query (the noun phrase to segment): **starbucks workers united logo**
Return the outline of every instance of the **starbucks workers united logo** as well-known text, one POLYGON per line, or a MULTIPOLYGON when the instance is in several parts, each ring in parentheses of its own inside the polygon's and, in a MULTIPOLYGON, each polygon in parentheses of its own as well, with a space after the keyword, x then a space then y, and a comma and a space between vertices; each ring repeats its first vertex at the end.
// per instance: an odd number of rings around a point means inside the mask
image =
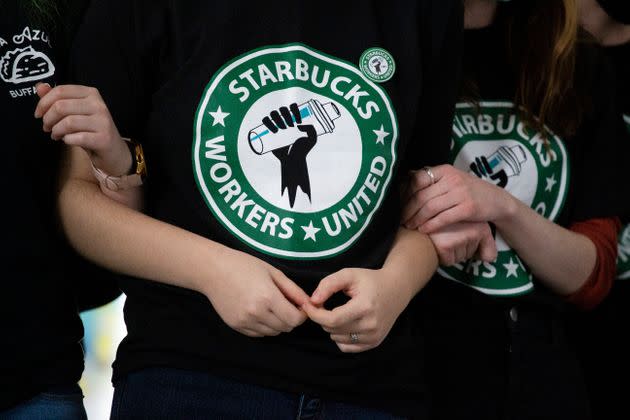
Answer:
POLYGON ((300 43, 255 50, 231 61, 218 71, 207 86, 196 115, 194 136, 193 165, 198 186, 210 210, 230 232, 255 249, 275 256, 296 259, 324 258, 343 252, 363 233, 381 203, 391 180, 396 156, 398 129, 393 107, 384 90, 367 78, 356 66, 321 53, 300 43))
POLYGON ((376 82, 383 83, 389 80, 393 77, 396 68, 395 61, 391 54, 383 48, 370 48, 363 53, 359 61, 359 65, 362 72, 371 80, 376 82))
MULTIPOLYGON (((454 166, 504 189, 543 216, 554 222, 562 210, 568 189, 569 173, 567 154, 562 140, 551 132, 546 137, 527 126, 521 121, 512 103, 496 102, 482 102, 477 105, 457 104, 453 127, 453 137, 451 154, 454 166)), ((442 267, 438 270, 443 276, 465 284, 489 295, 512 296, 530 292, 534 287, 531 273, 515 251, 510 248, 498 232, 496 236, 498 255, 496 262, 490 263, 473 260, 450 267, 442 267)))

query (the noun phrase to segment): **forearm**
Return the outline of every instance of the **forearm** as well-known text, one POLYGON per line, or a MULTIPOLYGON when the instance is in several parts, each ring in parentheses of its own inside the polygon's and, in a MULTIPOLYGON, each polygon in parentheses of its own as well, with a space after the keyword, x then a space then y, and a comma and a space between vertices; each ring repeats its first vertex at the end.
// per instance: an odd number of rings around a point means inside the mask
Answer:
POLYGON ((80 254, 102 266, 121 273, 153 280, 198 291, 202 291, 212 279, 212 273, 216 272, 215 264, 222 259, 224 253, 233 251, 219 244, 184 230, 149 217, 127 207, 105 196, 95 182, 79 177, 66 179, 62 184, 59 197, 59 209, 62 226, 71 244, 80 254))
POLYGON ((555 292, 561 295, 569 295, 580 289, 589 277, 595 266, 597 255, 595 245, 585 236, 571 231, 560 226, 541 216, 523 203, 515 198, 505 216, 495 221, 497 229, 505 240, 518 254, 531 270, 533 274, 555 292))
POLYGON ((415 230, 406 229, 401 227, 399 229, 391 250, 383 266, 382 270, 389 274, 385 276, 388 281, 396 282, 396 286, 408 290, 409 300, 418 293, 428 282, 438 267, 438 259, 436 251, 428 235, 423 234, 415 230))
POLYGON ((125 189, 126 190, 116 191, 110 190, 101 186, 100 187, 101 193, 113 200, 127 207, 138 211, 142 211, 143 195, 143 191, 142 187, 137 187, 125 189))

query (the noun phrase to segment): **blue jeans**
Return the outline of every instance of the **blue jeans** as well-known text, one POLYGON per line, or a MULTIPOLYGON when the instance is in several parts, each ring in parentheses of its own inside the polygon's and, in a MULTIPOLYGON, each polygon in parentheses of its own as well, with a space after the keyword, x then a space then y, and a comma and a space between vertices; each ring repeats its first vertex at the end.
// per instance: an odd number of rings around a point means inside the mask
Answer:
POLYGON ((0 413, 0 420, 87 420, 87 416, 83 403, 83 396, 80 387, 77 385, 67 387, 57 387, 41 393, 8 411, 0 413))
POLYGON ((253 385, 245 384, 204 373, 165 368, 152 368, 133 373, 116 382, 111 416, 111 420, 136 419, 165 419, 172 420, 183 419, 190 420, 201 419, 250 420, 254 419, 287 420, 389 420, 402 419, 387 413, 359 406, 320 399, 314 396, 293 394, 253 385))

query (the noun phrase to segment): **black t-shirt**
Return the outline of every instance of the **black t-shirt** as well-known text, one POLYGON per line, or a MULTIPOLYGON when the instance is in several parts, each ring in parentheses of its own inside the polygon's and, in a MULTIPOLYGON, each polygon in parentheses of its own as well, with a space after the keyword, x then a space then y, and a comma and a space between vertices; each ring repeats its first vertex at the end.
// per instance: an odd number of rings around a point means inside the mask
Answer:
MULTIPOLYGON (((630 347, 624 333, 630 321, 630 314, 627 309, 630 298, 630 235, 629 214, 620 214, 624 223, 619 238, 617 265, 617 279, 607 297, 592 311, 575 313, 570 325, 571 337, 577 346, 581 364, 584 368, 589 392, 590 402, 593 409, 593 418, 620 418, 627 417, 629 412, 625 399, 625 391, 616 385, 630 376, 630 364, 627 359, 630 347)), ((630 130, 630 43, 623 45, 604 48, 605 53, 611 61, 615 70, 617 99, 629 134, 630 130)), ((630 194, 629 178, 626 174, 621 194, 627 201, 630 194)), ((627 157, 630 150, 630 135, 625 138, 626 151, 620 155, 627 157)))
MULTIPOLYGON (((425 322, 425 351, 430 364, 427 368, 428 385, 433 391, 436 418, 466 418, 470 416, 484 418, 543 418, 566 415, 573 419, 588 416, 581 370, 566 337, 564 321, 568 305, 540 282, 516 252, 497 234, 498 259, 493 263, 470 261, 450 267, 441 267, 420 296, 421 313, 425 322)), ((561 226, 567 227, 578 221, 619 215, 626 200, 621 192, 624 179, 620 155, 623 126, 615 105, 615 88, 612 69, 595 46, 580 45, 577 59, 578 83, 593 101, 586 105, 588 111, 575 136, 565 137, 551 124, 547 144, 536 130, 523 124, 513 105, 517 72, 508 61, 503 33, 494 25, 487 28, 465 31, 463 73, 466 89, 457 105, 453 125, 450 162, 456 167, 502 187, 543 215, 561 226), (478 102, 468 103, 471 95, 478 102)))
MULTIPOLYGON (((33 115, 38 99, 34 87, 37 82, 46 82, 52 85, 63 82, 65 48, 60 40, 65 38, 58 32, 34 23, 17 0, 2 0, 0 4, 0 118, 4 148, 7 153, 4 162, 2 181, 3 201, 3 251, 0 259, 3 269, 0 303, 0 330, 3 338, 0 347, 0 411, 52 386, 76 383, 80 378, 83 367, 83 355, 80 343, 83 332, 71 281, 76 278, 86 281, 95 281, 108 275, 85 262, 73 253, 62 237, 55 214, 56 186, 61 147, 42 131, 41 121, 36 120, 33 115)), ((72 22, 68 21, 62 30, 70 29, 72 22)))
MULTIPOLYGON (((494 26, 465 32, 464 80, 472 82, 479 95, 478 102, 472 103, 462 100, 455 111, 450 161, 455 166, 502 187, 547 218, 564 227, 592 218, 617 216, 622 214, 627 201, 623 193, 623 174, 620 155, 623 149, 624 131, 616 104, 613 71, 600 50, 593 46, 582 45, 578 52, 579 84, 588 92, 592 92, 592 102, 586 104, 586 115, 575 136, 565 138, 555 133, 552 125, 546 144, 540 133, 524 124, 513 104, 516 82, 513 69, 507 60, 500 31, 494 26)), ((543 311, 562 308, 562 300, 539 283, 526 264, 497 233, 496 238, 499 254, 496 262, 489 263, 472 260, 452 267, 441 267, 425 293, 427 304, 439 310, 440 302, 445 299, 464 311, 472 305, 495 307, 494 314, 500 318, 511 305, 526 303, 540 305, 543 311)), ((487 315, 487 310, 475 313, 487 315)))
MULTIPOLYGON (((99 87, 122 133, 142 141, 151 175, 146 185, 147 214, 270 262, 310 294, 323 277, 344 267, 381 267, 399 225, 398 181, 405 170, 446 160, 458 71, 461 4, 449 1, 394 2, 278 2, 274 6, 252 2, 96 1, 78 35, 73 68, 80 81, 99 87)), ((307 391, 344 400, 358 400, 404 412, 422 401, 421 346, 411 314, 404 312, 386 340, 378 349, 358 355, 342 354, 322 329, 309 321, 288 335, 252 340, 228 328, 201 294, 152 282, 130 279, 123 284, 128 335, 121 344, 114 367, 114 379, 134 370, 156 365, 205 370, 268 386, 296 392, 307 391)))
MULTIPOLYGON (((607 47, 605 49, 615 68, 617 85, 617 95, 622 113, 622 118, 630 134, 630 42, 619 46, 607 47)), ((622 280, 626 280, 630 279, 630 223, 630 214, 623 214, 621 220, 625 223, 619 236, 618 259, 618 279, 622 280)), ((625 196, 630 198, 630 185, 626 185, 625 190, 625 196)), ((627 138, 627 150, 630 150, 630 137, 627 138)))
POLYGON ((622 112, 626 118, 626 122, 630 127, 630 82, 628 79, 628 74, 630 74, 630 43, 626 43, 618 46, 605 47, 604 50, 611 60, 615 69, 616 74, 618 98, 622 112))

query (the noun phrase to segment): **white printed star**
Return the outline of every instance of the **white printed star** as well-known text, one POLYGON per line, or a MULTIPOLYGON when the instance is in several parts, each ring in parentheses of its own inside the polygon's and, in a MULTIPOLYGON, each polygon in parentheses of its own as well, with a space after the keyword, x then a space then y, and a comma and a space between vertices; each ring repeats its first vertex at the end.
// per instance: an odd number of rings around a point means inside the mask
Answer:
POLYGON ((378 145, 379 143, 384 145, 384 141, 386 137, 390 135, 390 133, 385 131, 384 132, 384 127, 382 124, 379 130, 373 130, 373 132, 377 135, 376 142, 378 145))
POLYGON ((222 110, 221 106, 219 106, 216 112, 209 112, 209 113, 212 117, 214 119, 213 124, 213 126, 220 124, 224 127, 225 127, 225 118, 230 115, 230 113, 224 112, 222 110))
POLYGON ((313 226, 313 222, 311 220, 308 226, 302 226, 302 228, 305 232, 305 235, 304 240, 311 239, 315 242, 316 242, 316 235, 321 229, 313 226))
POLYGON ((551 177, 547 177, 546 180, 547 184, 545 190, 550 192, 554 189, 553 188, 558 181, 555 179, 555 175, 554 173, 551 177))
POLYGON ((507 276, 508 278, 512 276, 517 277, 518 277, 518 273, 517 271, 519 266, 516 262, 515 264, 512 257, 510 260, 508 264, 503 264, 503 265, 507 270, 507 276))

